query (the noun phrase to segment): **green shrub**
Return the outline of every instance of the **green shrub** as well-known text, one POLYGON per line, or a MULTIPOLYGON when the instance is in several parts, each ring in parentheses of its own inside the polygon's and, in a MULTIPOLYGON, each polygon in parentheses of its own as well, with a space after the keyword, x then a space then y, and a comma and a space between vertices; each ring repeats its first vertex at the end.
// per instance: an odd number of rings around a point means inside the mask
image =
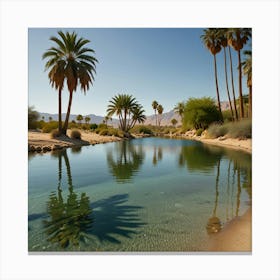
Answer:
POLYGON ((196 134, 197 136, 201 136, 201 135, 204 130, 205 129, 199 128, 201 129, 196 130, 196 134))
POLYGON ((29 107, 28 108, 28 129, 36 129, 38 127, 38 123, 37 121, 39 118, 39 113, 36 111, 35 111, 33 106, 29 107))
POLYGON ((99 126, 95 123, 94 123, 90 125, 90 129, 93 130, 94 130, 99 126))
POLYGON ((202 98, 190 98, 186 103, 184 113, 183 123, 183 127, 185 128, 189 127, 197 129, 201 128, 206 129, 211 123, 221 121, 221 117, 222 117, 213 99, 208 97, 204 97, 202 98))
POLYGON ((51 138, 56 138, 60 136, 61 135, 58 129, 55 129, 51 131, 51 138))
POLYGON ((108 127, 109 126, 103 123, 100 123, 98 126, 99 129, 107 129, 108 127))
POLYGON ((109 136, 109 130, 107 129, 102 129, 99 131, 99 135, 104 136, 109 136))
POLYGON ((72 139, 81 139, 81 132, 80 131, 75 129, 76 130, 72 130, 70 136, 72 139))
POLYGON ((58 122, 54 121, 51 122, 45 123, 44 123, 42 128, 42 132, 47 133, 49 133, 55 129, 59 128, 58 127, 58 122))
POLYGON ((68 128, 71 129, 78 128, 79 126, 77 123, 72 121, 73 122, 68 123, 68 128))
POLYGON ((222 111, 223 119, 226 124, 226 122, 230 122, 234 121, 234 118, 232 117, 231 110, 224 110, 226 111, 222 111))
POLYGON ((226 135, 228 132, 228 125, 224 124, 225 125, 217 124, 213 124, 211 125, 210 125, 207 131, 208 136, 212 137, 210 138, 215 138, 226 135))
POLYGON ((154 133, 152 131, 149 127, 145 126, 140 126, 139 129, 139 133, 148 134, 150 135, 154 133))

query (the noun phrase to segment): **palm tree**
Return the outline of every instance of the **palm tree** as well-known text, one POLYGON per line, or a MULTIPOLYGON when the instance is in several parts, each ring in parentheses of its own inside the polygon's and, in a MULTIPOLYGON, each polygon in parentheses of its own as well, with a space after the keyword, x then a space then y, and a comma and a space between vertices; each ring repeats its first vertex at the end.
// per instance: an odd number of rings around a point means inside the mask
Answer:
POLYGON ((236 51, 238 52, 238 62, 239 82, 239 96, 240 118, 244 118, 243 96, 242 93, 242 77, 241 56, 241 51, 243 47, 251 36, 251 29, 249 28, 230 28, 227 33, 228 41, 229 45, 236 51))
POLYGON ((180 114, 182 124, 183 122, 183 118, 185 106, 184 102, 179 102, 174 108, 175 114, 176 112, 179 116, 180 114))
POLYGON ((129 118, 133 116, 133 112, 139 105, 136 101, 134 97, 131 96, 133 95, 123 94, 118 94, 109 101, 109 103, 107 111, 108 117, 112 117, 115 113, 119 118, 119 128, 124 132, 128 132, 129 128, 129 118))
MULTIPOLYGON (((159 104, 157 107, 157 111, 159 115, 163 115, 162 114, 164 110, 163 106, 159 104)), ((161 119, 159 116, 158 123, 160 127, 161 119)))
POLYGON ((76 119, 79 123, 80 125, 82 120, 83 120, 83 117, 80 113, 76 118, 76 119))
POLYGON ((145 111, 144 110, 142 106, 143 105, 137 104, 135 108, 132 109, 132 116, 129 124, 128 125, 128 130, 132 129, 138 121, 138 123, 144 123, 146 119, 146 116, 144 114, 145 111))
POLYGON ((171 120, 172 125, 175 127, 178 121, 174 118, 171 120))
POLYGON ((243 70, 244 75, 247 75, 247 86, 249 89, 249 116, 253 117, 252 116, 252 51, 250 50, 246 50, 248 51, 244 51, 244 55, 248 56, 247 57, 246 59, 243 63, 242 62, 243 70))
POLYGON ((86 116, 85 119, 86 124, 88 124, 91 119, 89 116, 86 116))
POLYGON ((217 95, 218 107, 222 118, 221 106, 220 101, 219 89, 218 84, 217 71, 216 54, 220 52, 221 48, 220 41, 218 35, 218 29, 216 28, 207 28, 209 29, 204 29, 204 33, 201 37, 204 43, 207 48, 211 53, 213 55, 214 61, 215 80, 216 86, 216 93, 217 95))
MULTIPOLYGON (((46 68, 51 68, 51 72, 49 73, 49 77, 52 83, 52 86, 59 90, 59 104, 61 104, 61 91, 65 80, 66 80, 69 93, 69 99, 67 112, 63 128, 62 129, 62 133, 66 135, 72 103, 73 92, 76 92, 78 84, 80 84, 81 89, 85 94, 94 80, 93 73, 96 73, 96 67, 97 59, 91 54, 95 53, 93 49, 83 47, 90 41, 81 37, 82 38, 77 39, 77 35, 74 31, 73 33, 59 31, 58 33, 59 37, 53 37, 49 38, 56 43, 56 47, 50 48, 43 56, 43 58, 50 58, 46 65, 46 68)), ((59 110, 61 113, 61 106, 59 110)))
POLYGON ((152 103, 152 108, 154 109, 155 115, 155 123, 156 121, 155 125, 157 126, 157 111, 158 103, 155 99, 152 103))
POLYGON ((233 72, 232 57, 231 53, 231 49, 228 45, 228 49, 230 61, 230 65, 231 81, 232 91, 233 97, 233 101, 235 113, 235 119, 238 120, 238 113, 236 105, 237 104, 236 99, 235 92, 234 81, 233 72))
POLYGON ((50 115, 49 117, 49 121, 50 123, 53 119, 50 115))
POLYGON ((226 35, 227 29, 225 28, 220 28, 218 32, 219 36, 220 43, 223 48, 224 54, 224 67, 225 73, 226 85, 228 100, 229 102, 232 119, 234 119, 234 115, 230 95, 228 83, 227 66, 227 61, 226 48, 228 48, 228 41, 226 35))

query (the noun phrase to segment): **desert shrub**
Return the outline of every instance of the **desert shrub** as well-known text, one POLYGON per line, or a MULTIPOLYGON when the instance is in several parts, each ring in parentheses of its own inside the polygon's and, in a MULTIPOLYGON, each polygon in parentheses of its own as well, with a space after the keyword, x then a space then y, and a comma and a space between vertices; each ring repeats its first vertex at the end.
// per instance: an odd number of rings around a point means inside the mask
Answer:
POLYGON ((102 129, 99 131, 99 135, 104 136, 109 136, 110 134, 109 135, 109 130, 107 129, 102 129))
POLYGON ((186 103, 184 112, 183 123, 183 128, 190 127, 197 129, 201 128, 204 129, 208 128, 209 125, 214 122, 218 122, 221 121, 222 117, 213 99, 208 97, 205 97, 201 98, 190 98, 186 103))
POLYGON ((228 125, 224 124, 225 125, 217 124, 213 124, 211 125, 210 125, 207 131, 207 135, 211 137, 211 138, 215 138, 226 135, 228 132, 228 125))
POLYGON ((89 130, 90 127, 89 124, 82 124, 81 128, 84 130, 89 130))
POLYGON ((93 130, 94 130, 99 126, 95 123, 91 124, 90 125, 90 129, 93 130))
POLYGON ((140 126, 139 129, 139 133, 148 134, 150 135, 153 134, 152 130, 149 128, 145 126, 140 126))
POLYGON ((250 120, 241 120, 243 121, 236 122, 229 124, 228 125, 228 136, 234 138, 252 138, 252 121, 250 120))
POLYGON ((79 126, 77 123, 72 121, 73 122, 68 123, 68 128, 71 129, 78 128, 79 126))
POLYGON ((196 130, 196 134, 197 136, 201 136, 201 135, 204 130, 204 129, 201 128, 196 130))
POLYGON ((72 130, 70 136, 72 139, 81 139, 81 132, 79 130, 75 129, 76 130, 72 130))
POLYGON ((38 121, 37 121, 39 118, 39 113, 36 111, 35 111, 33 106, 29 107, 28 108, 28 129, 34 129, 38 128, 38 121))
POLYGON ((45 123, 44 123, 42 128, 42 132, 47 133, 49 133, 55 129, 59 128, 58 127, 58 122, 54 121, 51 122, 45 123))
POLYGON ((98 126, 99 129, 107 129, 108 127, 109 126, 103 123, 100 123, 98 126))
POLYGON ((51 131, 51 136, 50 134, 51 138, 56 138, 60 136, 61 135, 58 129, 55 129, 51 131))

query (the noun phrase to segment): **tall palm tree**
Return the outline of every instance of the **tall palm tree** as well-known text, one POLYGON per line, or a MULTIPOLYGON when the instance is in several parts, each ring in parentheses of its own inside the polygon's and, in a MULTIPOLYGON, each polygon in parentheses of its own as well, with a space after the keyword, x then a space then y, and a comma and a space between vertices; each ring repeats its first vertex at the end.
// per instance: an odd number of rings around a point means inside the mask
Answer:
POLYGON ((242 77, 241 56, 241 51, 243 47, 251 36, 251 29, 249 28, 229 28, 227 33, 228 41, 229 45, 236 51, 238 52, 238 62, 239 82, 239 96, 240 118, 244 118, 243 96, 242 93, 242 77))
POLYGON ((234 119, 234 115, 232 105, 229 89, 228 83, 227 66, 227 60, 226 49, 228 46, 228 41, 226 35, 227 29, 225 28, 220 28, 218 32, 219 36, 220 43, 223 48, 224 54, 224 67, 225 73, 226 87, 228 99, 229 102, 232 119, 234 119))
POLYGON ((46 69, 52 67, 53 72, 49 76, 54 86, 59 89, 59 101, 61 105, 61 92, 63 88, 64 80, 66 80, 69 93, 69 99, 67 112, 63 128, 62 129, 62 133, 66 135, 72 103, 73 92, 76 92, 78 84, 80 84, 81 89, 85 94, 94 80, 94 76, 93 73, 96 73, 96 67, 97 59, 91 54, 95 53, 94 49, 83 47, 91 41, 83 38, 77 38, 77 34, 73 31, 72 33, 59 31, 58 33, 59 37, 52 37, 49 39, 56 43, 56 47, 50 48, 43 56, 43 58, 50 58, 46 65, 46 69))
POLYGON ((133 114, 133 110, 135 110, 138 105, 137 101, 136 100, 132 95, 124 94, 118 94, 109 101, 109 103, 107 111, 108 116, 111 117, 115 114, 119 117, 119 126, 122 131, 127 132, 128 132, 129 128, 129 120, 130 118, 133 114))
POLYGON ((220 52, 221 48, 220 41, 218 35, 218 29, 216 28, 207 28, 209 29, 204 29, 204 34, 200 36, 204 43, 207 48, 211 53, 213 55, 214 61, 215 80, 216 88, 216 93, 217 95, 218 107, 222 118, 221 106, 220 101, 219 88, 218 84, 217 71, 216 54, 220 52))
POLYGON ((89 116, 86 116, 85 119, 86 124, 88 124, 91 119, 89 116))
MULTIPOLYGON (((61 135, 62 131, 62 120, 61 116, 62 112, 62 91, 64 86, 65 74, 64 75, 65 69, 65 62, 61 57, 60 52, 57 48, 53 47, 51 47, 43 54, 42 58, 44 59, 48 58, 48 60, 45 65, 45 71, 49 69, 50 69, 48 75, 50 82, 51 86, 58 90, 58 126, 59 132, 61 135)), ((53 37, 49 39, 55 42, 57 38, 53 37)))
POLYGON ((236 103, 237 103, 236 100, 235 91, 234 82, 233 71, 232 58, 231 49, 228 45, 228 49, 230 61, 230 66, 231 80, 232 92, 233 96, 233 100, 235 115, 235 119, 238 120, 238 113, 236 103))
POLYGON ((244 75, 247 75, 247 86, 249 89, 249 116, 253 117, 252 116, 252 51, 250 50, 246 50, 248 51, 244 51, 244 56, 245 54, 247 58, 246 59, 242 64, 243 68, 243 71, 244 75))
POLYGON ((155 99, 152 103, 152 108, 154 109, 155 115, 155 121, 156 121, 155 125, 157 126, 157 111, 158 103, 155 99))
POLYGON ((174 108, 175 114, 176 112, 179 116, 180 114, 182 124, 183 122, 183 118, 185 106, 184 102, 179 102, 174 108))
MULTIPOLYGON (((159 104, 157 107, 157 111, 159 115, 161 116, 164 110, 163 106, 159 104)), ((159 127, 160 126, 161 120, 161 119, 159 116, 158 123, 159 127)))

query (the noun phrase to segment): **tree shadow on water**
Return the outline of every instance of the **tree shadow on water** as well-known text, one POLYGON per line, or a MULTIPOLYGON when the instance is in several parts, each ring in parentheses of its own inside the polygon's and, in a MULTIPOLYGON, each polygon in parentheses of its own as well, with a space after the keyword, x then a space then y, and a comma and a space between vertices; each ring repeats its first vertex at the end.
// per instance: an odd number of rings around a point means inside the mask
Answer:
POLYGON ((94 225, 91 230, 90 234, 94 235, 98 238, 100 242, 107 241, 114 243, 122 243, 117 239, 116 235, 123 236, 121 237, 131 238, 132 235, 140 232, 135 230, 146 224, 142 223, 138 217, 137 210, 144 208, 140 206, 122 205, 128 201, 128 194, 119 194, 114 196, 91 203, 91 207, 93 210, 93 215, 94 225))

